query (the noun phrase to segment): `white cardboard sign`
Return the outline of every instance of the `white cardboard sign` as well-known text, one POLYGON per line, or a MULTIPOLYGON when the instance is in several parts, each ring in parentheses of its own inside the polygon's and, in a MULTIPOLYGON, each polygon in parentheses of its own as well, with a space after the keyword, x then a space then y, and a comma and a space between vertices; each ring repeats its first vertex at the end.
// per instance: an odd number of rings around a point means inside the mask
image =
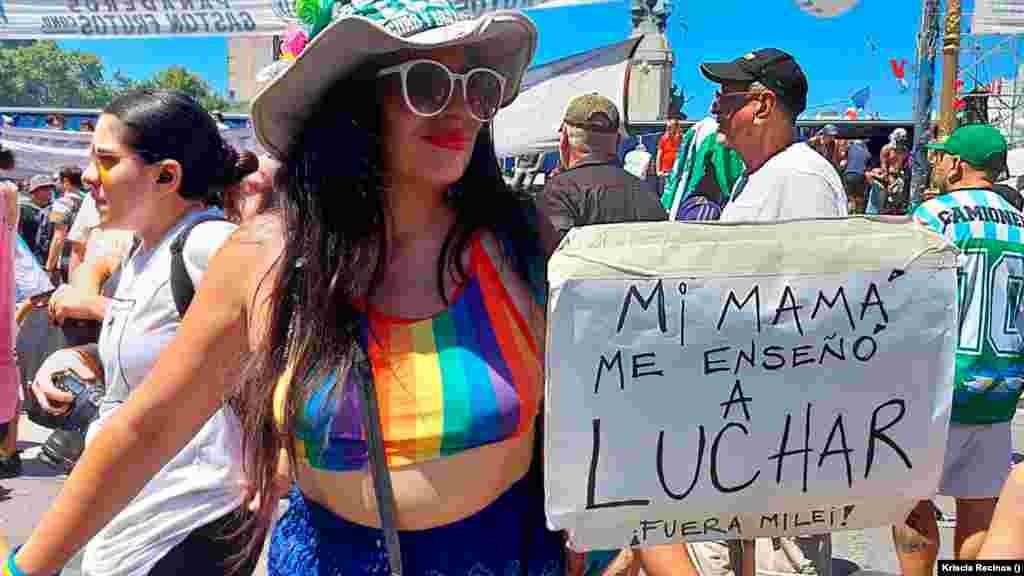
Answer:
POLYGON ((902 521, 916 501, 934 495, 941 471, 951 401, 955 325, 955 248, 915 225, 865 221, 843 224, 844 233, 809 245, 803 236, 828 227, 821 222, 750 226, 691 226, 672 223, 645 224, 646 234, 620 226, 575 230, 551 260, 545 436, 546 506, 551 527, 569 530, 574 548, 582 550, 652 545, 672 542, 805 534, 884 525, 902 521), (714 252, 723 271, 707 270, 707 247, 687 248, 718 237, 714 252), (852 238, 867 254, 840 256, 852 238), (893 233, 907 241, 873 242, 870 238, 893 233), (872 259, 873 245, 890 252, 872 259), (794 252, 807 251, 808 259, 794 258, 794 252))

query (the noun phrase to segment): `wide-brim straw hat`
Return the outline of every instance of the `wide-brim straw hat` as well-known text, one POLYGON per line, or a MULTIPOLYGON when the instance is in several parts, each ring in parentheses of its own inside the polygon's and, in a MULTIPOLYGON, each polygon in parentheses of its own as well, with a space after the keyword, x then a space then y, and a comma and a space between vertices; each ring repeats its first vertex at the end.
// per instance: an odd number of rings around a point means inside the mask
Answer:
POLYGON ((507 76, 502 106, 510 104, 518 94, 523 76, 536 50, 537 28, 528 17, 516 11, 496 11, 472 19, 447 0, 354 0, 345 4, 333 6, 332 22, 314 35, 296 59, 259 91, 252 104, 251 114, 257 139, 267 152, 278 158, 285 158, 318 102, 335 83, 352 73, 369 59, 405 50, 420 50, 456 46, 478 46, 480 65, 492 68, 507 76))

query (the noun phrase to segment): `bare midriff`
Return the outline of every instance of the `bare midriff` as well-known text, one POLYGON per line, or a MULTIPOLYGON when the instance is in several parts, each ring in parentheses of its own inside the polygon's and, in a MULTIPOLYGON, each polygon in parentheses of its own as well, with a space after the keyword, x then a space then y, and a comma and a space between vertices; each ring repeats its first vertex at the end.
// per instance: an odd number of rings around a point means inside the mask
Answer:
MULTIPOLYGON (((469 517, 488 506, 527 473, 533 453, 533 429, 526 433, 510 439, 465 451, 449 457, 421 462, 390 470, 396 506, 399 530, 422 530, 447 525, 469 517)), ((361 525, 379 528, 380 524, 372 477, 369 469, 350 472, 322 471, 300 464, 295 476, 304 495, 348 521, 361 525)))

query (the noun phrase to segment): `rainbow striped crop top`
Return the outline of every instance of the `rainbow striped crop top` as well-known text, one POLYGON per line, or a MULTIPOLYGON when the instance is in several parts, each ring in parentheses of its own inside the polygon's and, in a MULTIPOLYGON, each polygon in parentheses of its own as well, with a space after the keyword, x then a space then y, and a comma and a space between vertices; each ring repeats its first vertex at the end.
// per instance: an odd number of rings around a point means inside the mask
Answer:
MULTIPOLYGON (((538 411, 543 382, 543 294, 534 293, 525 316, 513 301, 502 279, 519 278, 508 266, 500 273, 483 244, 493 248, 497 245, 478 234, 472 239, 469 278, 445 309, 430 319, 414 320, 394 318, 367 308, 362 317, 360 344, 368 359, 369 370, 348 370, 345 384, 339 387, 337 369, 313 391, 296 416, 296 451, 300 460, 316 469, 335 471, 361 470, 368 464, 367 442, 360 409, 359 378, 372 377, 376 387, 387 462, 391 468, 444 457, 511 438, 529 430, 538 411)), ((293 375, 286 371, 275 391, 275 416, 282 422, 285 393, 293 375)))

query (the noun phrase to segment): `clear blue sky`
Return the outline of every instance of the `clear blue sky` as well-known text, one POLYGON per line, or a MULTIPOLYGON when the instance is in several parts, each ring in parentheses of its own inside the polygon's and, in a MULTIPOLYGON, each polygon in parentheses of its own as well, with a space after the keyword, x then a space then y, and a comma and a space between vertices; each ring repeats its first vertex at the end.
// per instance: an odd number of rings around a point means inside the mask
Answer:
MULTIPOLYGON (((917 31, 920 19, 921 0, 864 0, 844 15, 830 19, 819 19, 802 12, 793 0, 674 0, 674 11, 670 19, 668 35, 677 59, 673 80, 693 99, 684 108, 690 117, 700 117, 708 110, 714 87, 700 76, 697 65, 706 60, 730 60, 754 48, 773 46, 793 53, 810 78, 810 106, 844 99, 861 87, 870 86, 873 94, 868 110, 880 112, 884 117, 909 118, 913 110, 912 90, 901 94, 888 64, 889 58, 907 59, 908 79, 913 65, 917 31)), ((185 38, 150 40, 80 40, 59 42, 63 47, 93 52, 101 57, 110 73, 118 69, 130 77, 145 78, 172 64, 184 64, 208 80, 221 94, 226 92, 227 60, 226 41, 222 38, 185 38)), ((614 3, 530 11, 540 30, 540 41, 535 63, 541 63, 624 39, 630 30, 629 0, 618 0, 614 3)), ((973 0, 965 0, 965 10, 970 10, 973 0)), ((845 110, 845 104, 831 107, 845 110)))

